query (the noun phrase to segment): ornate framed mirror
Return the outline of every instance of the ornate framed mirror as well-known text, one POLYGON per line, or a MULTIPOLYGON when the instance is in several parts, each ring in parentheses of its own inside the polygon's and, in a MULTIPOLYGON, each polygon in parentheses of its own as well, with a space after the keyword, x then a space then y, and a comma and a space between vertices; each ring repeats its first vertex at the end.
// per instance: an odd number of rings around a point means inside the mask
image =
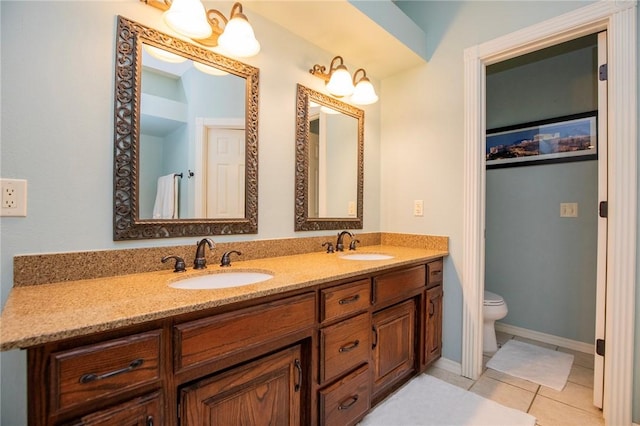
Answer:
POLYGON ((295 231, 349 229, 363 229, 363 189, 364 111, 333 98, 298 84, 296 103, 296 149, 295 172, 295 231))
POLYGON ((114 140, 114 240, 146 239, 211 235, 258 233, 258 118, 259 72, 256 68, 119 16, 116 42, 114 140))

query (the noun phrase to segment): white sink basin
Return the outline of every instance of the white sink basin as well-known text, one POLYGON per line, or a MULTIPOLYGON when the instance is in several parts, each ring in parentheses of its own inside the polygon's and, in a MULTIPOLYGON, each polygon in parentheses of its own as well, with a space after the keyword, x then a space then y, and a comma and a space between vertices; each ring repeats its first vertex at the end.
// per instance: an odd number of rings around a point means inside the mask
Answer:
POLYGON ((202 275, 183 279, 169 284, 169 287, 180 289, 195 290, 228 288, 237 287, 262 282, 274 277, 272 274, 260 272, 232 271, 234 272, 228 272, 214 273, 206 275, 202 275))
POLYGON ((340 256, 342 259, 351 260, 386 260, 395 257, 390 255, 377 253, 354 253, 352 254, 348 254, 340 256))

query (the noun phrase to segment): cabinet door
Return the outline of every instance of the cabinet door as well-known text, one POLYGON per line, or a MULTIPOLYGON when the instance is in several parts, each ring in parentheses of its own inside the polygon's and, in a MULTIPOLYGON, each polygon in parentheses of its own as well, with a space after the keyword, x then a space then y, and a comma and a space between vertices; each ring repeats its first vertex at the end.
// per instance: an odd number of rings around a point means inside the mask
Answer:
POLYGON ((85 426, 151 426, 164 424, 161 415, 161 401, 159 392, 147 396, 134 399, 130 401, 105 410, 88 415, 83 417, 79 420, 70 424, 76 426, 82 425, 85 426))
POLYGON ((207 425, 299 425, 301 417, 301 383, 303 375, 301 368, 301 347, 298 345, 259 359, 221 374, 200 381, 181 390, 181 406, 180 410, 181 424, 202 426, 207 425))
POLYGON ((373 362, 374 366, 373 379, 373 391, 374 395, 379 393, 406 376, 415 369, 415 303, 412 299, 373 314, 373 362))
POLYGON ((425 304, 426 321, 425 328, 425 346, 424 359, 425 366, 437 359, 441 356, 442 346, 442 328, 443 298, 443 292, 442 285, 437 286, 426 290, 425 304))

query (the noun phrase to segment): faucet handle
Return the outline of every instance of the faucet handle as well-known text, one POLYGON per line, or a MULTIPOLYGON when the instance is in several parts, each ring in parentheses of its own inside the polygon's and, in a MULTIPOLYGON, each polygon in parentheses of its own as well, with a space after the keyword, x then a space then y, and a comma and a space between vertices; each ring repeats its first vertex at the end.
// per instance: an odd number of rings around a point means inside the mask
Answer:
POLYGON ((326 252, 329 253, 334 253, 334 248, 332 243, 330 242, 326 242, 321 245, 324 246, 322 247, 327 246, 327 248, 326 252))
POLYGON ((161 262, 164 263, 171 259, 175 259, 176 260, 173 273, 174 272, 185 272, 186 270, 186 266, 184 261, 181 257, 174 255, 169 255, 171 256, 166 256, 161 259, 161 262))
POLYGON ((230 255, 234 253, 240 256, 242 253, 238 251, 232 250, 234 251, 228 251, 222 254, 220 266, 223 267, 227 267, 231 266, 230 255))
POLYGON ((356 239, 352 239, 349 246, 349 250, 356 250, 356 243, 360 243, 360 240, 356 239))

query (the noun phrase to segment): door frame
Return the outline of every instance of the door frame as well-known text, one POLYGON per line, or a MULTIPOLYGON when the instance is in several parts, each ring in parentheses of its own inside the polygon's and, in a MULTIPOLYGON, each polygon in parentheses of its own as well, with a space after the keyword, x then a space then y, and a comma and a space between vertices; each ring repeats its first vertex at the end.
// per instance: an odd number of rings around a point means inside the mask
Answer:
POLYGON ((484 146, 486 130, 485 93, 486 66, 586 35, 606 30, 608 34, 608 77, 609 93, 608 114, 609 216, 608 220, 607 267, 606 322, 607 350, 604 368, 604 417, 606 425, 632 424, 635 288, 636 283, 637 203, 637 76, 636 1, 601 1, 465 50, 464 55, 464 207, 462 277, 463 302, 462 375, 474 379, 480 376, 482 369, 482 309, 484 285, 485 239, 485 189, 486 181, 484 146))

